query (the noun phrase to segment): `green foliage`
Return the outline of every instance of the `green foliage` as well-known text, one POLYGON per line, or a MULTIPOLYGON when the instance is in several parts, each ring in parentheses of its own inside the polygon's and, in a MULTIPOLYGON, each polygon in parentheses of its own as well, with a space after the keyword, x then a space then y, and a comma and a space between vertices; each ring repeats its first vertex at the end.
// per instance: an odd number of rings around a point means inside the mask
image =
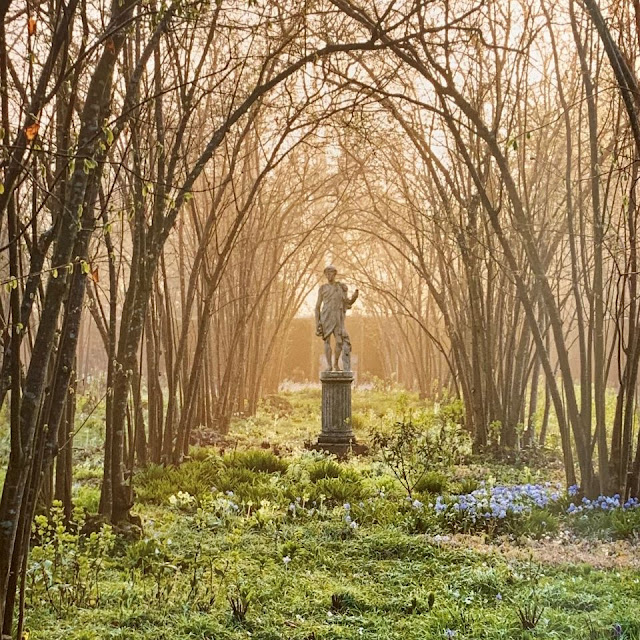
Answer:
MULTIPOLYGON (((612 572, 586 565, 557 564, 552 555, 565 547, 544 541, 560 527, 590 536, 621 537, 638 535, 635 512, 566 516, 564 504, 545 509, 537 507, 494 532, 500 538, 453 536, 434 511, 435 495, 470 493, 483 481, 495 485, 549 480, 549 468, 506 465, 480 457, 469 460, 467 438, 460 428, 461 408, 451 404, 426 410, 414 393, 371 391, 374 409, 369 410, 365 393, 353 393, 364 422, 392 431, 398 420, 390 409, 411 412, 414 427, 432 441, 446 443, 444 453, 433 453, 413 492, 419 498, 407 501, 407 493, 382 459, 360 458, 347 463, 313 452, 294 452, 282 458, 266 450, 254 450, 269 432, 277 443, 301 442, 309 430, 317 432, 318 390, 310 390, 264 406, 256 419, 236 422, 241 433, 236 451, 223 456, 208 448, 192 449, 190 460, 179 468, 150 466, 133 477, 137 495, 136 512, 141 516, 146 537, 136 541, 119 540, 115 545, 109 528, 88 537, 79 534, 82 517, 58 531, 61 513, 39 523, 47 529, 34 534, 34 549, 27 586, 27 621, 31 640, 90 640, 116 637, 134 640, 185 639, 364 639, 413 640, 445 637, 448 629, 456 640, 619 638, 640 638, 638 571, 622 567, 612 572), (533 579, 529 563, 522 561, 527 537, 543 538, 530 547, 546 563, 533 579), (538 617, 532 603, 545 610, 538 617), (537 617, 535 628, 523 628, 537 617)), ((95 455, 76 467, 76 500, 96 508, 101 466, 95 455)))
POLYGON ((447 490, 448 482, 447 476, 443 473, 435 471, 428 471, 415 483, 415 490, 422 493, 439 494, 443 493, 447 490))
POLYGON ((636 538, 640 535, 640 508, 626 510, 620 509, 614 509, 607 511, 596 510, 592 511, 586 511, 572 518, 571 523, 572 528, 578 535, 586 537, 615 539, 636 538))
POLYGON ((343 468, 339 463, 334 460, 329 458, 325 458, 317 461, 311 464, 308 469, 309 478, 312 482, 316 482, 321 479, 332 478, 338 478, 342 475, 343 468))
POLYGON ((285 473, 287 469, 287 462, 270 451, 266 450, 249 450, 226 454, 223 460, 227 467, 236 468, 243 468, 262 473, 285 473))
POLYGON ((74 502, 77 507, 82 509, 89 514, 97 514, 99 506, 100 496, 100 491, 99 487, 81 486, 75 491, 74 502))
POLYGON ((50 608, 59 616, 68 615, 72 608, 94 606, 100 602, 101 595, 100 587, 106 560, 114 548, 115 538, 109 525, 103 525, 99 532, 84 536, 80 534, 85 521, 84 512, 80 509, 75 510, 72 522, 66 523, 61 503, 55 501, 48 516, 42 515, 36 516, 33 527, 33 532, 38 542, 32 549, 27 574, 27 594, 30 604, 39 603, 50 608))
POLYGON ((231 614, 235 622, 242 624, 245 620, 248 610, 250 602, 249 592, 245 589, 238 589, 236 594, 228 596, 228 601, 231 607, 231 614))
POLYGON ((465 436, 457 423, 450 422, 449 414, 440 411, 436 414, 423 412, 414 418, 398 421, 386 427, 372 431, 372 441, 375 447, 409 496, 413 498, 413 492, 418 489, 418 484, 430 470, 439 469, 444 470, 459 462, 462 458, 465 447, 464 440, 465 436))
POLYGON ((362 484, 359 480, 341 477, 335 478, 321 478, 310 488, 311 494, 311 498, 317 500, 324 498, 333 503, 348 503, 359 500, 364 496, 364 489, 362 484))
POLYGON ((199 498, 216 490, 215 482, 219 477, 221 466, 218 459, 210 457, 203 461, 189 461, 178 467, 164 467, 160 465, 150 465, 137 475, 134 484, 137 500, 144 503, 161 504, 166 504, 170 496, 180 491, 188 493, 199 498))
POLYGON ((461 494, 469 494, 479 488, 480 482, 476 478, 470 477, 463 477, 459 482, 459 489, 457 492, 461 494))

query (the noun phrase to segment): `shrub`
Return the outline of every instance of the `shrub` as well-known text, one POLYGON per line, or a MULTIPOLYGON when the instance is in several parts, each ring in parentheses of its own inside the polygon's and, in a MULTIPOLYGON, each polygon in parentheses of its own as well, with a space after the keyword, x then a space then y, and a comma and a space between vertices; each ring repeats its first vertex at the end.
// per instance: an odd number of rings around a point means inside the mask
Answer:
POLYGON ((444 422, 439 430, 429 429, 429 424, 433 419, 433 415, 423 414, 417 423, 411 419, 398 421, 388 430, 373 430, 372 441, 395 476, 411 499, 417 485, 430 470, 446 468, 459 461, 460 442, 459 433, 459 426, 452 426, 444 422))
POLYGON ((448 481, 447 477, 441 473, 432 471, 424 474, 415 484, 415 490, 423 493, 440 494, 445 492, 447 487, 448 481))
POLYGON ((240 452, 235 452, 225 455, 224 462, 227 467, 235 467, 247 469, 255 472, 266 473, 282 473, 286 472, 288 466, 287 462, 270 451, 257 449, 240 452))
POLYGON ((557 533, 559 528, 557 516, 547 509, 533 509, 528 515, 521 520, 516 520, 513 526, 513 534, 525 536, 532 538, 540 538, 544 536, 557 533))
POLYGON ((315 461, 309 468, 308 471, 311 482, 316 482, 321 479, 330 478, 337 478, 341 476, 342 472, 342 468, 339 463, 329 458, 315 461))
POLYGON ((273 394, 263 398, 260 404, 260 408, 264 411, 274 415, 283 416, 291 415, 294 408, 292 402, 285 396, 278 394, 273 394))
POLYGON ((84 509, 88 513, 94 514, 98 512, 100 497, 100 489, 96 487, 81 486, 75 491, 74 498, 74 502, 76 507, 84 509))
POLYGON ((359 431, 364 430, 368 423, 367 417, 363 413, 357 412, 353 412, 351 420, 351 426, 355 431, 359 431))
POLYGON ((166 504, 170 496, 180 491, 188 493, 199 499, 204 496, 216 490, 216 483, 221 470, 217 459, 209 458, 204 461, 194 461, 186 462, 178 467, 166 467, 152 464, 136 475, 134 482, 137 501, 158 504, 166 504))
POLYGON ((476 490, 480 487, 479 481, 474 478, 470 477, 465 477, 460 480, 460 494, 469 494, 476 490))
POLYGON ((55 500, 48 516, 37 515, 34 522, 33 530, 38 543, 32 550, 26 575, 30 604, 35 607, 42 606, 49 606, 60 616, 66 615, 72 608, 94 606, 100 601, 101 594, 99 586, 103 576, 105 562, 112 552, 116 541, 110 525, 103 525, 99 531, 86 536, 80 534, 86 521, 83 509, 75 509, 71 522, 65 524, 64 509, 59 501, 55 500))
POLYGON ((339 477, 337 478, 324 478, 319 480, 315 485, 311 485, 311 499, 315 500, 319 500, 323 494, 327 501, 338 503, 346 503, 360 500, 364 494, 364 490, 360 481, 339 477))

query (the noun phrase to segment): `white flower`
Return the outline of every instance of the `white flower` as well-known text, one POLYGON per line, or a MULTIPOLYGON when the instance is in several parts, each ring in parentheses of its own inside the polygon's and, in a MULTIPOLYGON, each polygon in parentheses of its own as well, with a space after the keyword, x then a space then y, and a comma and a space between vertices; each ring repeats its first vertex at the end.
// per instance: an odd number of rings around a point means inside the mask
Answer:
POLYGON ((285 555, 282 560, 286 567, 291 561, 291 559, 289 555, 285 555))

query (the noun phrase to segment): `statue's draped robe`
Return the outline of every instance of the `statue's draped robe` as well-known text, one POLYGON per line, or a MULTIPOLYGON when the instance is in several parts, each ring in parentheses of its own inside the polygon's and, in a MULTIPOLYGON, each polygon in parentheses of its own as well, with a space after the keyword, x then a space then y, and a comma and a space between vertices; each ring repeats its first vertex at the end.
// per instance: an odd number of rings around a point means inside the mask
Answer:
POLYGON ((345 311, 351 307, 348 299, 347 292, 348 290, 345 284, 338 282, 321 284, 318 295, 318 304, 321 304, 320 313, 320 324, 322 328, 322 338, 325 340, 334 333, 339 336, 349 338, 345 328, 345 311))

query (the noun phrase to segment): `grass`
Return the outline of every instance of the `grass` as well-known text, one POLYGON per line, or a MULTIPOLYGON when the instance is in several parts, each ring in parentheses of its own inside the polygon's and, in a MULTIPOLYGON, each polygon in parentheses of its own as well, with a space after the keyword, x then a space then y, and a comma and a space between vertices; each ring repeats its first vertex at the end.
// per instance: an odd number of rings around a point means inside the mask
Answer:
POLYGON ((458 549, 450 549, 426 537, 405 532, 399 524, 365 525, 352 531, 333 510, 322 520, 281 519, 268 505, 250 515, 234 515, 222 524, 215 518, 200 520, 196 511, 163 507, 141 507, 147 535, 162 551, 152 555, 147 568, 131 568, 140 554, 120 547, 118 554, 110 559, 100 582, 100 597, 95 606, 75 607, 71 613, 58 618, 43 600, 28 608, 30 639, 167 638, 380 638, 414 639, 444 638, 446 630, 456 631, 455 638, 585 638, 585 630, 593 626, 593 638, 608 638, 615 623, 621 625, 627 638, 639 638, 640 620, 636 605, 640 590, 637 572, 628 571, 606 572, 573 567, 546 567, 458 549), (534 631, 523 630, 517 612, 533 599, 543 608, 543 615, 534 631), (249 604, 242 624, 232 616, 229 597, 240 592, 249 604), (196 596, 192 590, 194 573, 199 585, 196 596), (158 554, 163 568, 152 565, 158 554))
MULTIPOLYGON (((452 533, 431 506, 439 494, 469 493, 483 481, 492 484, 536 483, 563 478, 558 466, 520 461, 510 466, 470 456, 458 467, 431 469, 415 490, 424 508, 415 509, 390 471, 377 456, 344 462, 303 451, 304 442, 319 433, 319 390, 311 389, 268 398, 255 417, 235 420, 226 450, 195 448, 191 460, 176 469, 150 465, 135 476, 136 512, 142 519, 144 532, 140 540, 118 538, 107 529, 89 539, 76 532, 43 522, 31 557, 27 587, 27 624, 30 640, 175 639, 341 640, 346 639, 527 639, 542 638, 603 640, 614 637, 640 640, 640 574, 632 561, 601 570, 584 562, 565 562, 557 552, 561 533, 572 532, 564 543, 619 549, 605 539, 638 536, 640 521, 631 516, 596 514, 572 519, 560 508, 553 514, 540 510, 510 525, 495 538, 485 532, 483 539, 452 533), (529 548, 526 536, 542 538, 529 548), (267 440, 270 449, 259 448, 267 440)), ((75 503, 92 513, 97 509, 101 468, 97 447, 101 437, 100 410, 90 415, 74 472, 75 503)), ((424 408, 416 395, 399 392, 354 392, 354 427, 362 437, 372 425, 424 408)))

